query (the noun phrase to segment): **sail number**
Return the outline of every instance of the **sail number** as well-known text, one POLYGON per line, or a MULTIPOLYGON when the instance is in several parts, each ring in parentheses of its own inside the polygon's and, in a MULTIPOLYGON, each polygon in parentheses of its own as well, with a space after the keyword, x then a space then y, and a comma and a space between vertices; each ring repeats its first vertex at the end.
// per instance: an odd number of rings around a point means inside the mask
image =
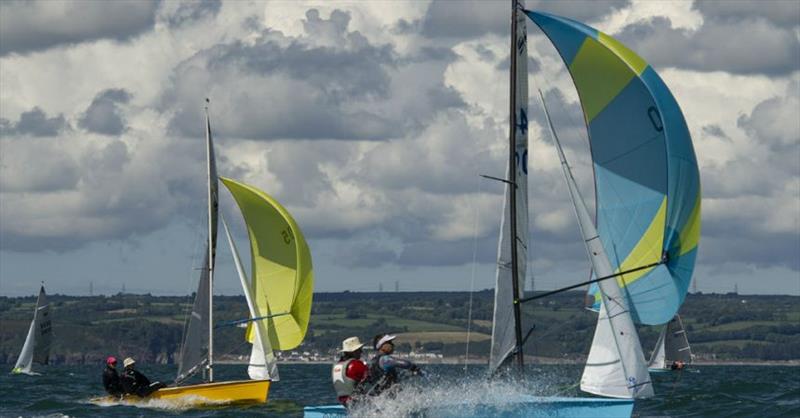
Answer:
POLYGON ((528 174, 528 151, 529 150, 525 149, 522 155, 522 159, 520 159, 520 156, 519 151, 515 151, 515 159, 517 167, 520 167, 523 173, 526 175, 528 174))
POLYGON ((281 235, 283 239, 284 243, 289 244, 292 242, 292 236, 291 229, 292 228, 288 227, 286 229, 281 231, 281 235))

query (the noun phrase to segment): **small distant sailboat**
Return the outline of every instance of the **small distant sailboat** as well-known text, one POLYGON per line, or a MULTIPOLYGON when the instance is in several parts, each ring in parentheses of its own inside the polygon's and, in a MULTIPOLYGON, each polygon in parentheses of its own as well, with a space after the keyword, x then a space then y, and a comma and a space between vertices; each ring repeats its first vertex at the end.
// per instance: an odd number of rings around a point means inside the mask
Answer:
POLYGON ((208 237, 198 288, 182 344, 175 386, 160 389, 150 394, 149 399, 160 399, 191 406, 266 403, 271 382, 279 381, 277 363, 272 349, 287 350, 297 347, 303 340, 309 324, 313 290, 313 271, 310 250, 299 227, 288 211, 268 194, 252 186, 217 176, 208 110, 206 108, 206 126, 208 181, 208 237), (217 325, 213 321, 213 284, 218 222, 218 178, 222 181, 235 199, 242 214, 248 231, 251 251, 251 274, 248 278, 226 223, 222 220, 249 310, 249 318, 217 325), (219 326, 247 325, 246 339, 252 346, 247 372, 250 380, 214 381, 214 329, 219 326), (202 372, 204 383, 185 385, 186 380, 202 372))
POLYGON ((685 329, 682 323, 680 316, 676 315, 670 322, 664 325, 658 339, 650 360, 648 366, 650 372, 663 372, 673 370, 672 365, 680 363, 688 366, 692 361, 692 354, 685 329))
POLYGON ((37 300, 32 321, 21 352, 14 367, 11 372, 13 374, 22 374, 35 375, 40 374, 32 371, 33 362, 43 365, 48 364, 52 335, 51 319, 49 313, 49 305, 47 301, 45 290, 42 284, 37 300))

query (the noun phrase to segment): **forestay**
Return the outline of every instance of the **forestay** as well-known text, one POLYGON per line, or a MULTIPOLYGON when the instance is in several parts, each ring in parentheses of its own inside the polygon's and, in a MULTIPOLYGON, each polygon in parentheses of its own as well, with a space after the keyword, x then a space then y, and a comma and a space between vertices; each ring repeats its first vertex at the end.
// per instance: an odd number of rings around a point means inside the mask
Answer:
MULTIPOLYGON (((516 81, 514 109, 517 123, 514 129, 516 140, 515 152, 517 193, 516 197, 517 255, 518 287, 522 293, 525 283, 527 260, 527 248, 529 240, 528 225, 528 186, 527 171, 528 149, 528 130, 527 111, 528 105, 527 38, 524 14, 514 12, 517 20, 516 47, 517 60, 515 75, 516 81)), ((510 216, 510 186, 506 183, 503 214, 501 221, 501 233, 498 246, 493 322, 489 367, 490 373, 495 371, 513 351, 516 345, 515 332, 515 322, 513 310, 514 302, 520 295, 513 295, 511 244, 512 238, 510 216)), ((506 177, 510 178, 508 168, 506 177)), ((520 5, 524 6, 523 2, 519 1, 520 5)))
MULTIPOLYGON (((221 181, 227 187, 238 204, 248 230, 251 253, 251 288, 254 298, 255 318, 264 318, 256 322, 266 321, 267 337, 273 349, 286 350, 294 348, 302 342, 308 327, 312 300, 313 284, 313 274, 311 256, 308 246, 298 226, 288 211, 269 195, 254 187, 223 177, 221 181)), ((248 341, 253 342, 256 337, 252 325, 248 329, 248 341)))
MULTIPOLYGON (((673 317, 684 300, 694 267, 700 232, 700 185, 697 164, 688 129, 680 108, 667 87, 651 66, 624 45, 607 35, 576 21, 543 13, 526 11, 527 15, 543 30, 564 60, 576 86, 587 126, 594 168, 597 206, 597 228, 611 265, 611 273, 621 272, 664 260, 662 264, 618 277, 618 283, 628 298, 634 321, 646 324, 663 324, 673 317)), ((600 310, 601 296, 595 284, 590 289, 594 309, 600 310)))

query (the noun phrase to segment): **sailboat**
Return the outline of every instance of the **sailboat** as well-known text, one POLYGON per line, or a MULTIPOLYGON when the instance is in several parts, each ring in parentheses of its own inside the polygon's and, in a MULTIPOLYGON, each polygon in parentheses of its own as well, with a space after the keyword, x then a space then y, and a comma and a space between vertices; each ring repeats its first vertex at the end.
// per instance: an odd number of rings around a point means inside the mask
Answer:
MULTIPOLYGON (((653 68, 627 47, 605 34, 576 21, 541 12, 527 11, 520 0, 512 0, 510 80, 510 119, 507 179, 496 179, 506 184, 498 252, 489 374, 495 374, 502 369, 524 373, 524 343, 532 335, 532 329, 523 335, 520 304, 589 284, 592 304, 599 313, 594 337, 580 383, 581 390, 600 397, 548 397, 522 396, 499 405, 470 403, 461 405, 456 398, 422 412, 425 416, 446 417, 502 416, 507 417, 630 417, 636 399, 655 395, 635 324, 664 324, 676 314, 687 292, 696 257, 700 231, 700 195, 699 174, 689 132, 677 102, 653 68), (541 94, 543 108, 558 154, 593 273, 592 280, 535 296, 523 297, 524 275, 529 245, 527 203, 528 108, 526 16, 544 32, 565 62, 578 92, 588 132, 595 177, 597 210, 595 225, 576 183, 541 94)), ((335 415, 337 407, 306 408, 306 418, 335 415)))
POLYGON ((44 285, 41 285, 34 311, 34 315, 32 320, 24 343, 20 354, 14 367, 11 372, 13 374, 20 374, 35 375, 40 374, 32 371, 32 366, 34 362, 42 365, 48 364, 50 348, 52 339, 52 332, 51 321, 49 313, 49 305, 47 301, 44 285))
POLYGON ((650 359, 648 366, 650 372, 663 372, 672 370, 671 366, 677 362, 687 365, 692 362, 692 355, 686 332, 679 315, 676 315, 671 321, 664 325, 658 339, 650 359))
POLYGON ((161 399, 186 405, 266 403, 271 383, 279 380, 276 358, 272 350, 287 350, 297 347, 303 340, 309 323, 313 289, 313 271, 310 250, 299 227, 289 212, 271 196, 255 187, 230 179, 217 176, 209 116, 206 107, 206 130, 208 181, 208 234, 198 288, 180 352, 180 360, 175 385, 157 390, 148 399, 161 399), (218 179, 222 181, 237 203, 247 227, 250 245, 251 273, 249 278, 241 262, 238 250, 223 217, 222 222, 249 310, 249 317, 219 325, 213 322, 213 284, 218 221, 221 217, 218 213, 218 179), (252 346, 247 372, 250 380, 220 381, 214 380, 214 330, 218 326, 247 325, 245 337, 252 346), (184 384, 190 378, 201 372, 205 382, 197 384, 184 384))

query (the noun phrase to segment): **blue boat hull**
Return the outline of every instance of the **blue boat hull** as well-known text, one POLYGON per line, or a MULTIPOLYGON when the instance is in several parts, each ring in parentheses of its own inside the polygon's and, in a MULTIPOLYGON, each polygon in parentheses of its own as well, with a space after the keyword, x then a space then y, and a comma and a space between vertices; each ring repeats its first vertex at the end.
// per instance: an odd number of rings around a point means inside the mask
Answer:
MULTIPOLYGON (((415 417, 462 418, 494 417, 503 418, 541 417, 576 418, 592 417, 597 418, 611 418, 630 417, 634 406, 634 401, 630 399, 545 397, 530 397, 518 401, 499 404, 482 404, 474 405, 455 402, 421 410, 414 414, 415 417)), ((348 416, 346 411, 341 405, 330 405, 326 406, 308 407, 304 409, 304 418, 330 418, 348 416)))

